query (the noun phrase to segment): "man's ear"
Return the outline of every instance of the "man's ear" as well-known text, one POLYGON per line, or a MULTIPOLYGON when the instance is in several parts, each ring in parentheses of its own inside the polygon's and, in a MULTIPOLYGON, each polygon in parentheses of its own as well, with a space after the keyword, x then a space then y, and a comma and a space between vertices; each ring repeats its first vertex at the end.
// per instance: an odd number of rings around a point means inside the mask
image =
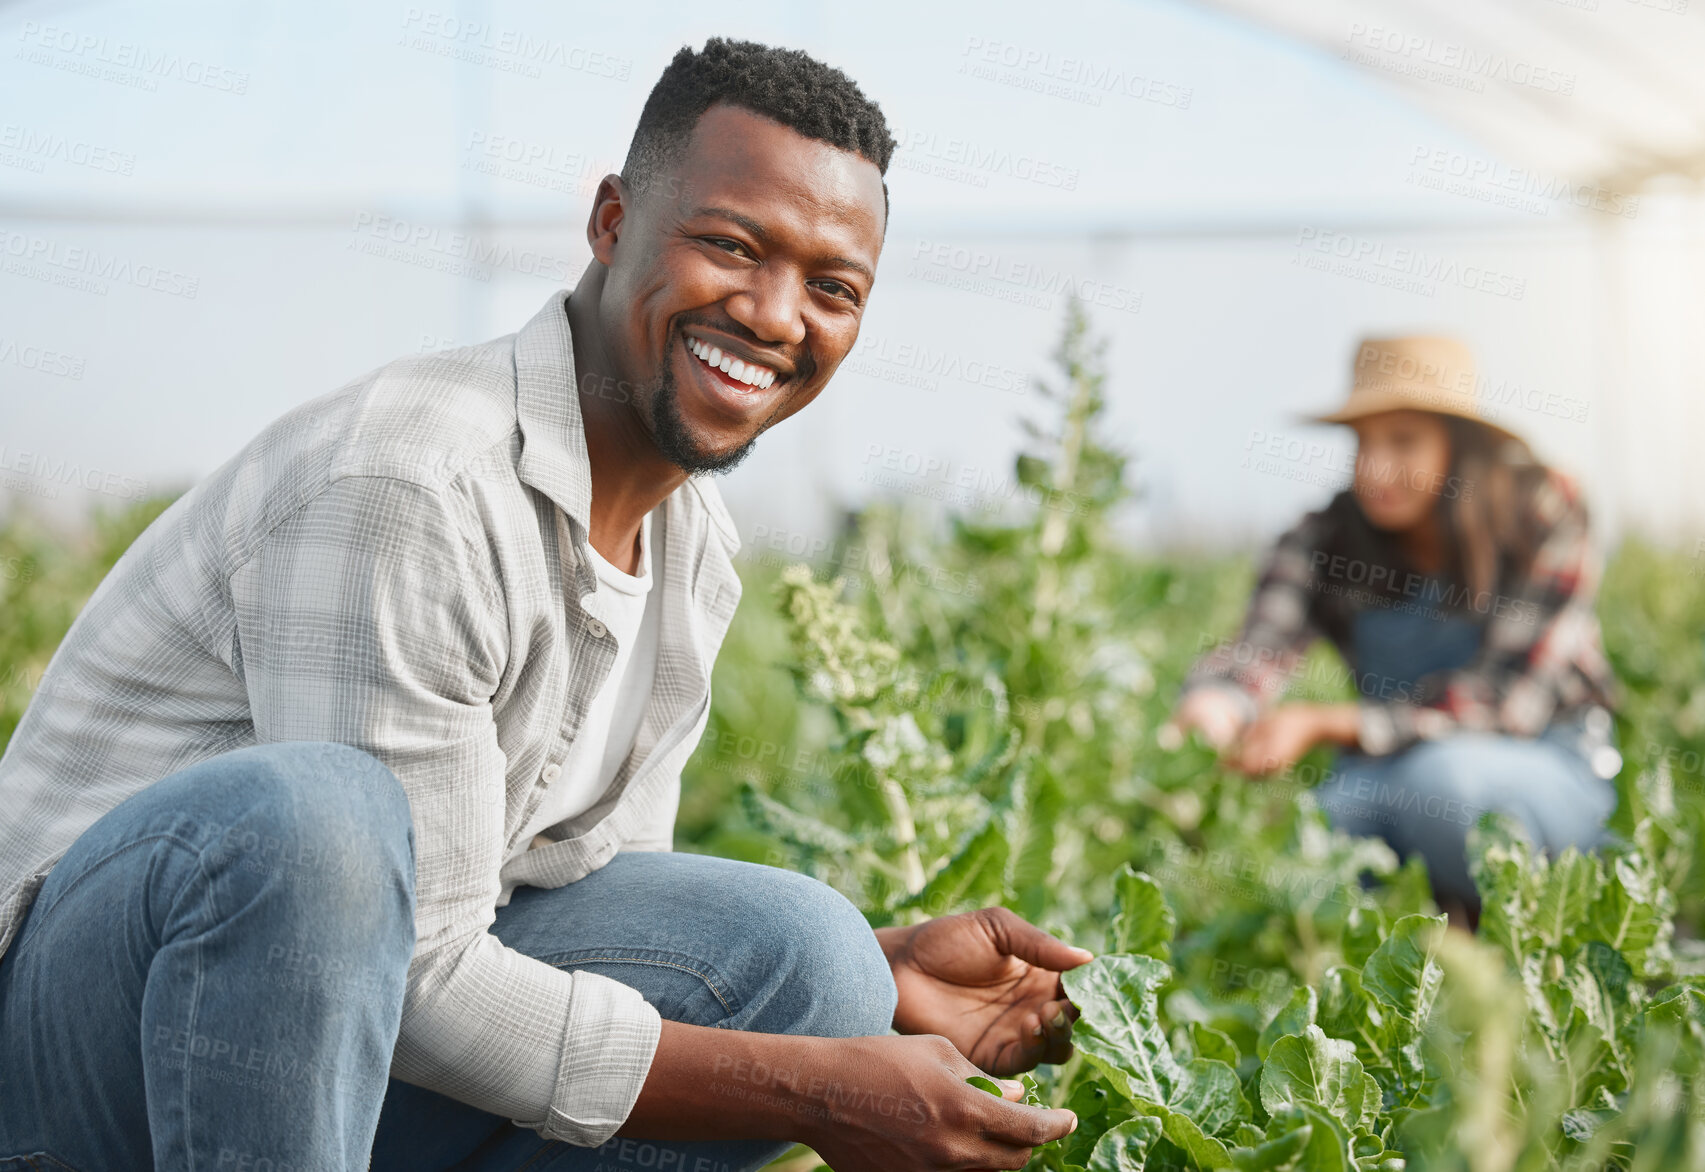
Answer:
POLYGON ((612 173, 607 175, 601 180, 595 195, 587 226, 587 237, 594 259, 607 266, 611 264, 621 226, 624 220, 629 196, 620 176, 612 173))

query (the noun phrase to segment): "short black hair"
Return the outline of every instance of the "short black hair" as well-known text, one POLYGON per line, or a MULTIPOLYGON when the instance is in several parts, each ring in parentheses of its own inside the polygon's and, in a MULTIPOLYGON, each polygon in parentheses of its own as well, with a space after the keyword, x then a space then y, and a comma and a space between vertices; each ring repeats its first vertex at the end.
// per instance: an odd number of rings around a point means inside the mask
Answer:
MULTIPOLYGON (((802 135, 857 154, 874 164, 885 176, 896 143, 879 108, 847 74, 802 52, 753 42, 713 37, 698 51, 683 45, 662 73, 644 105, 621 172, 624 185, 641 196, 684 151, 701 116, 714 104, 728 103, 777 121, 802 135)), ((884 226, 888 216, 888 192, 884 181, 884 226)))

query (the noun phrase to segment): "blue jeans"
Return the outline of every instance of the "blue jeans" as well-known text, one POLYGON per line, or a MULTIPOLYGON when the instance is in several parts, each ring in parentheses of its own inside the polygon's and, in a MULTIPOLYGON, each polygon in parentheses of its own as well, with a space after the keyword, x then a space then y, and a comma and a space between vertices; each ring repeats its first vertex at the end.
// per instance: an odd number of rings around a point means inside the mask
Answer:
POLYGON ((1349 833, 1382 837, 1404 858, 1418 853, 1426 862, 1435 895, 1477 910, 1478 896, 1469 871, 1466 848, 1468 832, 1486 810, 1514 815, 1535 845, 1553 853, 1571 845, 1586 850, 1598 844, 1616 801, 1613 784, 1597 775, 1571 744, 1577 734, 1566 726, 1556 726, 1534 740, 1484 733, 1462 733, 1384 757, 1343 753, 1314 793, 1334 826, 1349 833))
MULTIPOLYGON (((1315 793, 1333 825, 1351 834, 1383 837, 1404 859, 1417 854, 1425 860, 1436 898, 1455 901, 1477 913, 1479 902, 1466 859, 1467 835, 1484 811, 1514 815, 1535 845, 1552 853, 1572 844, 1584 850, 1597 844, 1616 801, 1613 785, 1595 773, 1582 749, 1582 727, 1560 722, 1533 739, 1467 731, 1383 757, 1343 752, 1315 793)), ((1421 607, 1365 610, 1355 615, 1352 660, 1359 688, 1371 696, 1411 687, 1428 675, 1470 665, 1481 647, 1485 623, 1456 615, 1441 617, 1421 607)))
MULTIPOLYGON (((0 965, 0 1172, 39 1168, 91 1172, 192 1168, 255 1172, 316 1172, 363 1168, 495 1170, 630 1167, 657 1172, 730 1172, 763 1164, 789 1146, 768 1141, 653 1144, 615 1138, 602 1149, 574 1148, 388 1075, 414 942, 413 834, 407 799, 395 776, 371 756, 343 745, 299 742, 250 747, 217 756, 154 783, 94 821, 54 866, 0 965)), ((520 888, 491 929, 508 944, 557 966, 596 970, 636 987, 668 1018, 728 1028, 842 1037, 887 1032, 894 1008, 894 982, 869 927, 846 900, 815 880, 775 869, 700 856, 630 853, 563 889, 520 888)))

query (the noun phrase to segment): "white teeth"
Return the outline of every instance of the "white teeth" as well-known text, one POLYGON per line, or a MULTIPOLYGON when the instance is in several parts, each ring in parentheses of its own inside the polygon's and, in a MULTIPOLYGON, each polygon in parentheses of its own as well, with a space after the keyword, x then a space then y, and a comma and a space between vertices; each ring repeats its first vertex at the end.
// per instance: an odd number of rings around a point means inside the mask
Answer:
POLYGON ((765 389, 773 384, 777 376, 775 372, 754 363, 748 363, 723 353, 720 349, 698 339, 689 337, 689 349, 699 359, 724 372, 736 380, 758 389, 765 389))

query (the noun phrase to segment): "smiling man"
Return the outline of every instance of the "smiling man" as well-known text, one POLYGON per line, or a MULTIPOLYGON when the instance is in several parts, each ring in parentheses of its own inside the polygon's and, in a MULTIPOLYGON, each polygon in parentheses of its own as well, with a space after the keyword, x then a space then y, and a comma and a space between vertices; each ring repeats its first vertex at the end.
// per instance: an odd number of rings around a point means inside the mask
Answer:
POLYGON ((1016 1168, 1075 1119, 984 1094, 963 1081, 978 1070, 1007 1075, 1068 1056, 1070 1016, 1058 975, 1089 957, 997 908, 874 933, 848 901, 815 880, 771 868, 669 851, 682 769, 708 719, 710 669, 739 597, 735 530, 707 474, 734 467, 758 437, 819 396, 854 343, 873 285, 888 212, 884 174, 893 145, 879 109, 844 75, 801 53, 715 39, 676 56, 646 102, 622 175, 605 177, 588 218, 592 261, 572 294, 558 291, 518 333, 456 351, 396 361, 282 417, 157 519, 105 579, 66 636, 0 764, 0 1164, 93 1169, 587 1169, 733 1172, 807 1141, 837 1169, 1016 1168))

